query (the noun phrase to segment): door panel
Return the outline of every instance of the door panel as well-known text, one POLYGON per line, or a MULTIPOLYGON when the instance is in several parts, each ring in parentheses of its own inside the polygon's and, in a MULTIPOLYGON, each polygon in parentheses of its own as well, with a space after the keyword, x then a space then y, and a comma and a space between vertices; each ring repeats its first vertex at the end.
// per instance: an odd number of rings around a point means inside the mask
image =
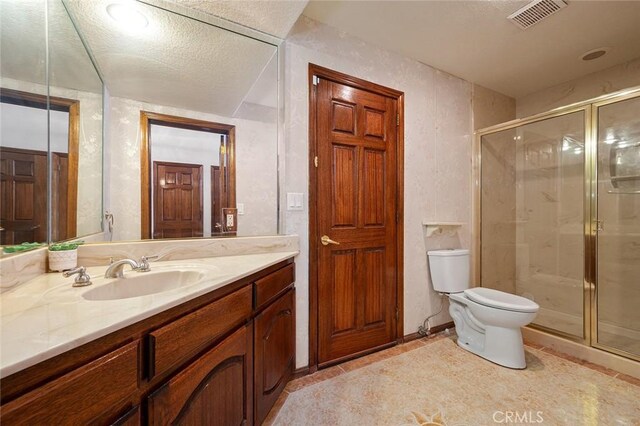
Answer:
POLYGON ((364 189, 361 193, 363 196, 363 226, 384 226, 385 206, 385 153, 382 151, 368 149, 364 151, 364 181, 363 183, 364 189))
POLYGON ((365 274, 364 285, 363 293, 364 291, 365 308, 364 325, 368 326, 384 322, 385 316, 385 308, 384 301, 386 297, 385 291, 386 289, 384 284, 385 280, 384 271, 385 250, 383 246, 379 248, 363 250, 363 262, 365 274))
POLYGON ((41 242, 47 239, 46 215, 47 193, 47 153, 10 148, 2 148, 0 153, 1 161, 1 179, 2 183, 0 201, 1 221, 0 225, 4 228, 0 234, 0 244, 16 244, 24 242, 41 242))
POLYGON ((202 165, 154 162, 154 209, 153 220, 154 238, 178 238, 202 236, 203 231, 202 212, 203 195, 202 190, 202 165))
POLYGON ((332 253, 333 259, 332 269, 334 274, 333 281, 333 288, 331 295, 333 298, 333 329, 332 334, 335 335, 341 332, 353 330, 356 328, 356 274, 356 250, 348 251, 335 251, 332 253))
POLYGON ((320 236, 325 235, 340 244, 318 245, 318 360, 321 367, 346 357, 392 343, 396 338, 396 301, 397 297, 396 196, 397 100, 322 78, 316 89, 316 133, 318 164, 317 175, 317 230, 314 243, 320 244, 320 236))
POLYGON ((335 174, 333 188, 333 227, 354 227, 356 223, 357 195, 355 188, 357 184, 357 152, 355 147, 341 146, 333 146, 334 158, 334 164, 335 174))

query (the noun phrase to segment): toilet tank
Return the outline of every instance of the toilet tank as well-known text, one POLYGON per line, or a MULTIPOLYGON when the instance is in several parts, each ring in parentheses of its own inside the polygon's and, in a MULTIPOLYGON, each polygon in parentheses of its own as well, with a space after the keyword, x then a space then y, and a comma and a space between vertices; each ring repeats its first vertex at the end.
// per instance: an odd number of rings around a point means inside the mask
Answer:
POLYGON ((469 260, 469 250, 463 249, 455 249, 451 250, 442 250, 428 251, 429 266, 434 290, 441 293, 457 293, 469 288, 470 269, 469 260))

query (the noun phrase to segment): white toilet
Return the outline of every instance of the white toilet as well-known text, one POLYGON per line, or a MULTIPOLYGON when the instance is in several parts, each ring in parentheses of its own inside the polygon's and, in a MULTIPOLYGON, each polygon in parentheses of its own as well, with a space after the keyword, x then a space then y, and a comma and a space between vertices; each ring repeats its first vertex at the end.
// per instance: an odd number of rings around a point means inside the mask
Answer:
POLYGON ((522 369, 526 367, 523 342, 520 328, 530 323, 535 318, 539 308, 538 304, 526 298, 496 290, 481 287, 469 288, 469 250, 456 249, 428 251, 429 264, 434 291, 449 295, 450 305, 449 312, 454 321, 459 346, 490 361, 509 368, 522 369))

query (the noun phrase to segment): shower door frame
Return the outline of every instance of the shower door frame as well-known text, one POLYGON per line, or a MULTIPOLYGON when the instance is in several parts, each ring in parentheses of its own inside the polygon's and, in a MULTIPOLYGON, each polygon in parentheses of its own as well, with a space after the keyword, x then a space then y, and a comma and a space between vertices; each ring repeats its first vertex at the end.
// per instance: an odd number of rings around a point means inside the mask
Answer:
POLYGON ((584 101, 557 108, 538 114, 481 129, 474 132, 472 160, 473 211, 472 238, 473 242, 472 261, 474 282, 481 286, 481 254, 482 240, 481 229, 482 185, 482 152, 481 140, 483 136, 582 111, 584 115, 584 134, 585 138, 583 188, 583 240, 584 246, 583 297, 583 337, 578 336, 540 325, 530 324, 528 327, 634 360, 640 361, 640 356, 598 343, 597 335, 598 331, 597 266, 597 225, 598 177, 597 173, 598 123, 598 109, 609 104, 640 97, 640 87, 635 87, 584 101))

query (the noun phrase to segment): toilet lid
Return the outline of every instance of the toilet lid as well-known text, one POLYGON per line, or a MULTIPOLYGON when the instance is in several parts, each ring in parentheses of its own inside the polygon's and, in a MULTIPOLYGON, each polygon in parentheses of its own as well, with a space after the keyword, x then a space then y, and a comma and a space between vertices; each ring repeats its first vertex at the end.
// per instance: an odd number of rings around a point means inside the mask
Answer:
POLYGON ((526 298, 512 294, 488 288, 478 287, 464 290, 464 294, 471 300, 480 304, 501 309, 513 311, 530 313, 537 312, 539 308, 538 304, 526 298))

